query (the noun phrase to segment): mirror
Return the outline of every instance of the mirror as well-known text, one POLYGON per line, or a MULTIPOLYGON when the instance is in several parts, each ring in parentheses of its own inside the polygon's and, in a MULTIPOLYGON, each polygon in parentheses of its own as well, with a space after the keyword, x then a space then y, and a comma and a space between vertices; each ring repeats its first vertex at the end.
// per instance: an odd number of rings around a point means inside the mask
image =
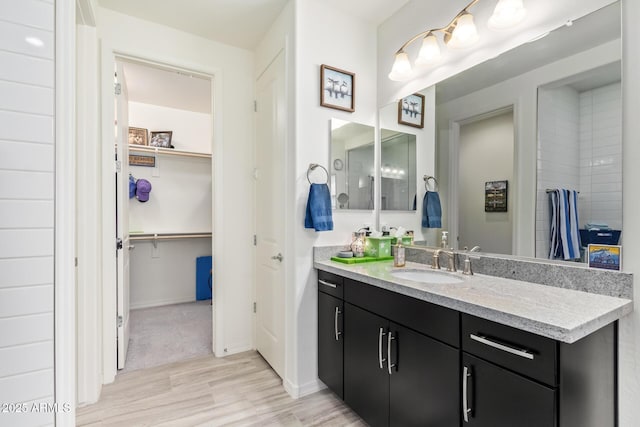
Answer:
POLYGON ((332 201, 332 207, 337 210, 373 210, 375 206, 374 200, 375 194, 374 179, 375 175, 374 162, 374 148, 375 130, 373 126, 356 123, 333 118, 331 122, 330 176, 330 186, 332 201))
POLYGON ((450 78, 436 85, 436 169, 443 209, 443 230, 450 230, 450 244, 457 248, 480 246, 484 252, 530 256, 549 257, 543 242, 550 237, 544 215, 550 209, 546 188, 573 188, 580 191, 579 208, 580 224, 583 228, 587 222, 605 223, 613 228, 622 227, 620 216, 605 217, 605 213, 594 214, 597 206, 607 205, 608 212, 621 212, 621 166, 618 161, 621 150, 621 138, 604 135, 603 127, 620 128, 621 99, 615 95, 615 88, 620 92, 621 31, 619 2, 615 2, 554 31, 450 78), (560 114, 549 114, 551 107, 538 103, 539 97, 543 102, 549 92, 563 86, 572 90, 575 98, 593 98, 599 89, 608 86, 607 123, 579 121, 586 113, 574 110, 572 125, 578 139, 592 126, 590 141, 584 143, 597 155, 593 157, 565 147, 568 138, 561 127, 572 119, 559 120, 560 114), (547 143, 538 147, 538 140, 544 140, 550 126, 562 137, 551 143, 557 150, 553 152, 546 152, 547 143), (570 182, 562 176, 567 171, 565 160, 570 159, 579 166, 574 167, 578 181, 570 182), (492 203, 498 191, 504 194, 504 209, 491 208, 492 203), (543 121, 548 117, 555 120, 554 125, 543 121), (593 197, 599 191, 606 200, 593 197), (550 166, 554 160, 559 166, 555 170, 550 166), (467 201, 474 206, 468 209, 464 206, 467 201))
POLYGON ((381 129, 381 210, 394 210, 407 211, 416 209, 416 135, 387 129, 381 129))

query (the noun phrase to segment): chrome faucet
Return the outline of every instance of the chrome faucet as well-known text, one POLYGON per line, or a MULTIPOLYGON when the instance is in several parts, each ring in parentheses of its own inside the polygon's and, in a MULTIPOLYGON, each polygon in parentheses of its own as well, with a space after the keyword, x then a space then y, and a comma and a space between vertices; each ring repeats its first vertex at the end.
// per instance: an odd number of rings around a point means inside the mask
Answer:
POLYGON ((440 249, 436 249, 433 254, 432 263, 431 269, 440 269, 440 254, 445 254, 447 257, 447 271, 453 272, 457 272, 456 265, 456 253, 452 250, 440 249))

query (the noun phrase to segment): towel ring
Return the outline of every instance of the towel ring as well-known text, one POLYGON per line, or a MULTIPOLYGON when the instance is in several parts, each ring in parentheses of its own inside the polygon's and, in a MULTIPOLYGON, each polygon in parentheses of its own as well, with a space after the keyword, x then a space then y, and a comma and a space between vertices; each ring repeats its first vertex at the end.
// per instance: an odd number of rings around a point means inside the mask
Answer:
POLYGON ((425 190, 427 191, 431 191, 428 187, 429 181, 432 180, 433 182, 433 191, 437 192, 438 190, 438 183, 435 177, 433 176, 424 175, 423 178, 425 182, 425 190))
POLYGON ((311 185, 312 183, 309 175, 311 171, 315 170, 318 167, 322 169, 325 173, 327 178, 326 179, 325 183, 328 184, 329 178, 329 174, 326 168, 321 165, 313 163, 311 163, 308 168, 307 173, 307 179, 311 185))

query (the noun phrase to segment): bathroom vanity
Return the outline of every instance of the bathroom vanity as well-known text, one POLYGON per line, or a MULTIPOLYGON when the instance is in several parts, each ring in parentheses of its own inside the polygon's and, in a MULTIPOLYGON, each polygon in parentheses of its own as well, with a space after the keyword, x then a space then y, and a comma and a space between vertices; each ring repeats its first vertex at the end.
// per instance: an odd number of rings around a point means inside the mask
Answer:
MULTIPOLYGON (((392 262, 346 265, 316 258, 314 265, 318 272, 318 374, 320 379, 371 426, 523 426, 598 427, 615 426, 617 422, 617 320, 632 311, 632 300, 486 275, 463 276, 454 272, 457 283, 422 283, 395 277, 392 262)), ((430 271, 429 265, 408 262, 406 269, 430 271)))

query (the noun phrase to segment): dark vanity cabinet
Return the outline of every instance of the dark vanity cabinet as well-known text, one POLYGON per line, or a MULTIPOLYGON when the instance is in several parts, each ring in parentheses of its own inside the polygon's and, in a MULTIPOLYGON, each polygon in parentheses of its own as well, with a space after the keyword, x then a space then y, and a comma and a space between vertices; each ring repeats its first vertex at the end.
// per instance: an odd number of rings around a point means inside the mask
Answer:
POLYGON ((344 338, 343 334, 344 304, 342 297, 343 281, 342 277, 319 271, 318 300, 318 376, 334 393, 343 399, 343 358, 344 338))
POLYGON ((611 324, 572 344, 567 344, 470 315, 462 314, 462 401, 463 425, 486 427, 512 426, 527 427, 612 427, 616 425, 615 416, 616 389, 615 384, 615 324, 611 324))
MULTIPOLYGON (((344 324, 343 359, 344 363, 343 386, 344 394, 340 394, 329 375, 319 373, 320 378, 371 426, 437 426, 447 427, 458 425, 460 417, 459 372, 459 353, 458 344, 459 316, 457 312, 344 278, 344 324)), ((329 350, 336 345, 328 342, 328 320, 320 320, 331 312, 331 304, 321 310, 327 297, 320 281, 319 286, 319 346, 326 346, 319 349, 319 372, 325 371, 322 367, 332 366, 335 352, 329 350)), ((325 275, 319 275, 319 280, 327 282, 325 275)))
POLYGON ((318 301, 318 367, 320 379, 371 426, 419 426, 452 427, 463 426, 500 427, 611 427, 616 426, 616 323, 610 324, 572 344, 564 343, 346 278, 320 271, 318 301))

